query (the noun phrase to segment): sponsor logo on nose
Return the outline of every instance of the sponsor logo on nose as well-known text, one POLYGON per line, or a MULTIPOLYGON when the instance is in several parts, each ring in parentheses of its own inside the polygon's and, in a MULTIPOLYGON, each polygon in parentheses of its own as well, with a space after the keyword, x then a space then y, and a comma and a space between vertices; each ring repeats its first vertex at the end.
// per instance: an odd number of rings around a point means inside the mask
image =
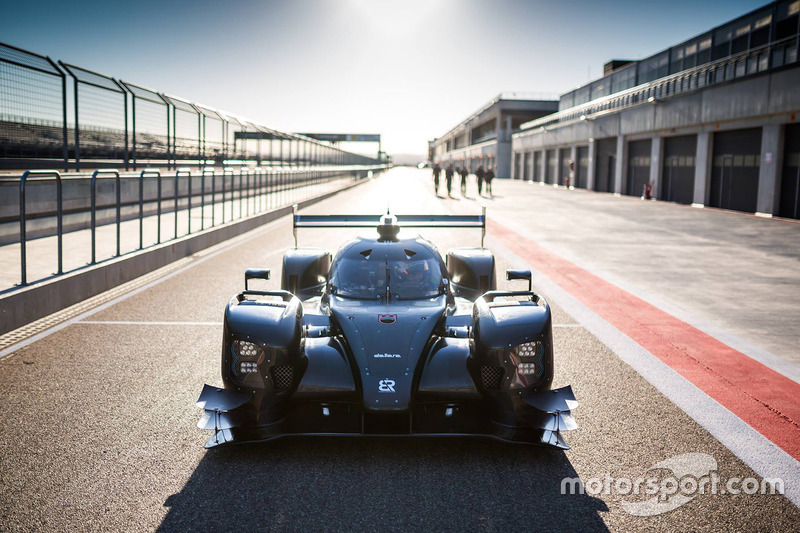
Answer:
POLYGON ((382 393, 394 393, 396 392, 394 388, 395 384, 395 381, 390 379, 384 379, 379 382, 379 386, 378 391, 382 393))

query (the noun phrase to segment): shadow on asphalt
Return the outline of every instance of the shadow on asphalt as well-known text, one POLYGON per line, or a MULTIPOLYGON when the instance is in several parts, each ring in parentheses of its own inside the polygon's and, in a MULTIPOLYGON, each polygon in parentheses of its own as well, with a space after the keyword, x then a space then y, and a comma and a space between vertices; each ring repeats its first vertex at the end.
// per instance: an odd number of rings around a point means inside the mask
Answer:
POLYGON ((599 512, 609 510, 603 501, 586 495, 561 495, 561 479, 578 477, 564 453, 558 451, 470 438, 408 439, 296 438, 260 444, 251 444, 208 451, 180 493, 171 495, 163 505, 170 508, 158 531, 285 530, 540 530, 607 531, 599 512))

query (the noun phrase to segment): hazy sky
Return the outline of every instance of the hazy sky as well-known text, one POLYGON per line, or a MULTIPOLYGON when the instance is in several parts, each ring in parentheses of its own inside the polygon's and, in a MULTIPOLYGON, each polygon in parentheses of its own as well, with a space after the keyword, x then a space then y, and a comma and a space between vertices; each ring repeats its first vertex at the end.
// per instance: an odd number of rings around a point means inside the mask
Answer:
POLYGON ((743 0, 708 1, 676 0, 657 2, 621 0, 608 1, 418 0, 152 1, 0 0, 0 41, 234 113, 280 130, 299 131, 381 133, 388 153, 425 153, 428 139, 441 135, 502 91, 539 92, 555 96, 602 74, 602 64, 612 58, 642 58, 767 3, 743 0))

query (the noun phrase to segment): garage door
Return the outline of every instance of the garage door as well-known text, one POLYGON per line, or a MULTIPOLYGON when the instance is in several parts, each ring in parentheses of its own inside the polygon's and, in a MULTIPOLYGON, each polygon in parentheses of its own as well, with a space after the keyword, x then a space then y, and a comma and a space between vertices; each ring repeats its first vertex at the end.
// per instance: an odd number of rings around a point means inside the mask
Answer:
POLYGON ((785 134, 784 157, 781 184, 781 192, 779 212, 779 216, 798 219, 800 216, 800 124, 786 125, 785 134))
POLYGON ((761 128, 748 129, 716 133, 714 137, 714 153, 709 204, 710 206, 752 213, 756 211, 759 175, 761 138, 761 128))
POLYGON ((642 196, 644 185, 650 182, 650 170, 651 140, 642 140, 638 141, 630 142, 628 148, 628 181, 626 194, 633 196, 642 196))
POLYGON ((577 148, 577 157, 578 161, 576 167, 575 186, 579 188, 586 188, 588 176, 588 166, 589 160, 588 151, 588 147, 585 146, 577 148))
POLYGON ((689 204, 693 203, 695 167, 695 158, 697 143, 697 139, 695 135, 671 137, 664 139, 664 162, 661 187, 659 199, 678 203, 689 204))
POLYGON ((613 192, 614 188, 617 138, 600 139, 597 142, 594 191, 613 192))
POLYGON ((547 150, 546 155, 547 166, 546 171, 547 172, 546 179, 546 183, 552 184, 557 182, 558 167, 557 164, 556 154, 555 150, 547 150))

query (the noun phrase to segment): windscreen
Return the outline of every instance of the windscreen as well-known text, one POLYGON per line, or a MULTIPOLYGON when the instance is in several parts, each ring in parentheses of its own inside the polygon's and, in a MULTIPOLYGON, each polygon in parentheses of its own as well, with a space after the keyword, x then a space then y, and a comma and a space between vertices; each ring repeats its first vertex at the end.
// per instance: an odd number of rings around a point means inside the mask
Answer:
POLYGON ((331 291, 335 295, 347 298, 366 299, 381 299, 387 297, 387 284, 389 289, 388 294, 391 299, 419 299, 435 297, 442 292, 442 273, 439 262, 435 257, 420 253, 408 254, 401 250, 392 250, 382 253, 365 250, 360 254, 350 254, 346 257, 339 257, 332 268, 331 291))

